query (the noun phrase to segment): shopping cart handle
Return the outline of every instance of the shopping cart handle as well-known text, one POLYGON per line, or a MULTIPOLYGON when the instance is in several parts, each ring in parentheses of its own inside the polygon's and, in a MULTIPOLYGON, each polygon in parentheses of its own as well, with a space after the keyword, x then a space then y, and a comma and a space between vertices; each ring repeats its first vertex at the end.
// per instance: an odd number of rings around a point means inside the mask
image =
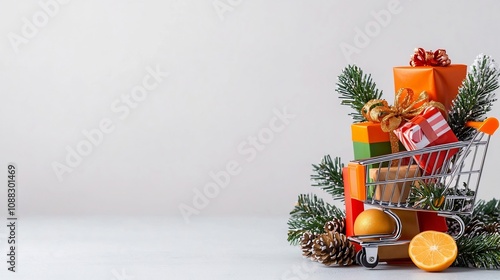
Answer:
POLYGON ((490 117, 485 120, 481 122, 470 121, 465 124, 469 127, 472 127, 484 133, 491 135, 493 135, 496 130, 499 126, 499 120, 493 117, 490 117))

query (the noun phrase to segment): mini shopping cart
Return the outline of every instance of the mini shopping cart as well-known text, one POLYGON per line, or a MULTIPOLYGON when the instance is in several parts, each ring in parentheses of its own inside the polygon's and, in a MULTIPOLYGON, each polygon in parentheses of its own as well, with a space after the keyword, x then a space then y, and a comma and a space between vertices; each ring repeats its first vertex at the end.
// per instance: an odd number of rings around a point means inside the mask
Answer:
POLYGON ((497 118, 489 118, 482 122, 469 122, 467 125, 477 130, 471 141, 462 141, 409 151, 405 151, 361 160, 351 161, 344 170, 346 209, 346 230, 349 239, 359 245, 359 250, 356 256, 357 263, 369 268, 376 267, 379 261, 378 254, 378 247, 394 245, 407 244, 411 240, 401 240, 402 226, 401 220, 393 210, 398 209, 402 210, 435 212, 437 215, 455 220, 460 227, 459 232, 454 238, 458 238, 464 233, 465 225, 459 215, 471 215, 476 198, 490 138, 499 126, 497 118), (354 221, 359 213, 363 211, 365 205, 370 205, 381 209, 395 221, 395 230, 390 234, 364 235, 354 235, 353 229, 354 221))

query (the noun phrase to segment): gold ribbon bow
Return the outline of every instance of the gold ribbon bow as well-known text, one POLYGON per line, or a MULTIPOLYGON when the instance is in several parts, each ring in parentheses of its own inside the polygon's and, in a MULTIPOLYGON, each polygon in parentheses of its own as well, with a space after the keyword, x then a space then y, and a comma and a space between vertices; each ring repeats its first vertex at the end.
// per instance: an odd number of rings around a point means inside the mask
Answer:
POLYGON ((411 120, 412 118, 421 114, 427 107, 435 107, 446 113, 444 105, 438 102, 430 101, 428 95, 425 91, 421 92, 415 99, 413 90, 409 88, 402 88, 396 93, 394 105, 389 106, 386 100, 373 99, 366 103, 362 109, 361 113, 368 121, 380 123, 382 131, 390 133, 391 145, 391 149, 393 153, 399 151, 398 140, 394 134, 393 131, 398 128, 407 121, 411 120))

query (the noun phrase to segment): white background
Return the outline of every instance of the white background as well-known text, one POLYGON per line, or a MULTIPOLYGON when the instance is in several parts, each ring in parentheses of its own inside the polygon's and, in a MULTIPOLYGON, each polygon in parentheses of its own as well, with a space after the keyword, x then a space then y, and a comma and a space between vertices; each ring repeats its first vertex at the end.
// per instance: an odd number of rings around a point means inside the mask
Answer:
MULTIPOLYGON (((22 36, 26 18, 33 23, 33 16, 43 10, 38 1, 1 1, 0 6, 0 161, 3 167, 0 174, 6 175, 6 164, 12 161, 19 165, 19 215, 172 215, 180 218, 179 204, 192 205, 196 190, 203 191, 204 186, 213 181, 209 173, 224 170, 228 162, 238 163, 240 173, 230 177, 230 183, 191 219, 214 215, 287 215, 299 193, 323 193, 310 186, 311 164, 318 163, 324 155, 341 156, 345 163, 353 157, 350 136, 350 109, 339 105, 338 95, 334 90, 338 74, 348 63, 355 63, 371 75, 390 103, 394 94, 392 66, 406 65, 415 46, 428 49, 445 48, 453 63, 470 64, 480 52, 500 59, 498 10, 500 5, 497 1, 233 1, 220 0, 231 9, 218 13, 213 1, 74 1, 64 4, 57 4, 58 8, 43 26, 36 27, 37 33, 16 46, 11 43, 12 34, 22 36), (55 161, 66 165, 67 147, 74 149, 85 139, 81 131, 96 129, 104 118, 112 120, 114 129, 69 173, 64 173, 60 182, 52 166, 55 161), (170 74, 123 120, 110 106, 143 82, 149 66, 170 74), (237 147, 267 129, 276 109, 296 116, 251 158, 237 147), (395 12, 384 22, 376 22, 374 15, 387 8, 393 4, 395 12), (374 28, 364 45, 355 42, 356 35, 370 27, 374 28), (346 56, 341 50, 342 43, 357 47, 358 53, 346 56)), ((478 198, 499 197, 495 160, 500 148, 500 137, 493 137, 478 198)), ((496 104, 490 115, 500 117, 500 104, 496 104)), ((1 199, 0 208, 5 209, 5 199, 1 199)))
MULTIPOLYGON (((335 88, 337 77, 346 65, 353 62, 369 73, 391 103, 394 94, 392 67, 406 65, 415 46, 430 49, 445 48, 454 63, 470 65, 480 52, 500 59, 498 1, 375 1, 207 0, 203 1, 75 0, 70 1, 38 0, 10 1, 0 0, 0 177, 7 182, 7 163, 14 162, 18 165, 17 230, 17 273, 9 272, 6 263, 10 230, 6 225, 6 191, 0 193, 0 278, 5 279, 307 279, 329 279, 333 276, 352 279, 442 279, 456 276, 461 279, 496 278, 499 272, 452 268, 443 274, 428 274, 412 266, 378 266, 375 271, 356 266, 343 269, 329 268, 302 258, 299 249, 288 245, 286 238, 286 220, 298 194, 313 192, 329 199, 323 192, 310 186, 311 164, 319 163, 324 155, 340 156, 345 163, 353 158, 350 136, 350 109, 340 104, 335 88), (83 131, 95 131, 103 120, 113 127, 85 151, 89 153, 66 168, 59 181, 53 166, 67 165, 68 150, 77 150, 88 141, 83 131), (149 68, 170 74, 145 92, 144 100, 134 103, 128 115, 115 109, 124 107, 123 99, 149 79, 149 68), (227 185, 203 200, 197 195, 215 181, 210 174, 224 172, 229 163, 234 169, 227 185), (250 145, 251 138, 265 136, 258 151, 250 145), (179 209, 180 205, 197 213, 184 220, 179 209), (284 123, 277 121, 277 112, 295 116, 284 123), (357 50, 346 55, 340 48, 348 44, 357 50), (48 13, 42 7, 49 3, 48 13)), ((481 199, 499 198, 496 157, 500 148, 500 137, 493 137, 479 193, 481 199)), ((492 116, 500 117, 500 104, 495 104, 492 116)))

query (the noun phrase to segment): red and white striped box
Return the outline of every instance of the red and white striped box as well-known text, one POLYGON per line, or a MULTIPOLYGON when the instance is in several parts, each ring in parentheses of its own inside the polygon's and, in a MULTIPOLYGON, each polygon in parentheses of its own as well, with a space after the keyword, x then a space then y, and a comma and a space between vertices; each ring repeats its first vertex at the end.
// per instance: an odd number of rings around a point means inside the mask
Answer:
MULTIPOLYGON (((395 135, 399 138, 404 147, 408 150, 416 150, 424 148, 448 143, 457 142, 457 138, 449 126, 446 120, 438 108, 432 107, 428 107, 423 111, 421 115, 417 116, 394 131, 395 135)), ((438 153, 427 153, 414 156, 419 165, 424 171, 425 174, 432 174, 439 172, 444 162, 458 152, 458 149, 451 149, 451 150, 438 153)))

